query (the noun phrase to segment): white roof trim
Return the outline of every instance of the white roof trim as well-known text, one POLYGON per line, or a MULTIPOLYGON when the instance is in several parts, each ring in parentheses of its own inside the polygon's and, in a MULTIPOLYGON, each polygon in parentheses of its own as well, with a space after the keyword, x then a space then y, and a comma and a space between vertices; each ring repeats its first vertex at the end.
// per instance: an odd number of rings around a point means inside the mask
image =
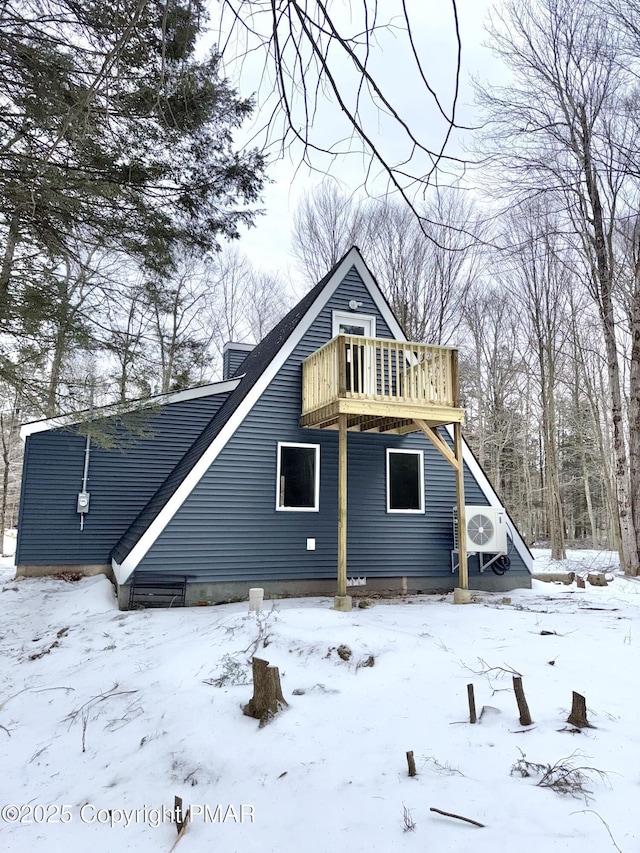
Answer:
MULTIPOLYGON (((156 404, 165 405, 233 391, 239 383, 242 376, 232 378, 233 379, 196 387, 181 391, 152 396, 148 399, 136 400, 122 404, 113 404, 94 410, 104 416, 111 416, 156 404)), ((20 436, 23 440, 30 435, 35 433, 68 426, 82 422, 82 418, 76 413, 26 423, 21 427, 20 436)))
POLYGON ((358 249, 354 247, 347 254, 318 296, 254 386, 202 456, 121 564, 113 560, 112 565, 117 581, 122 584, 126 581, 225 446, 249 412, 311 326, 330 297, 342 281, 351 267, 355 267, 369 291, 377 307, 396 339, 407 340, 405 336, 375 281, 366 266, 358 249))
MULTIPOLYGON (((533 557, 508 513, 474 455, 463 437, 463 459, 488 501, 490 506, 503 509, 507 519, 507 529, 511 536, 513 542, 528 571, 533 573, 533 557)), ((446 429, 453 442, 453 426, 447 424, 446 429)))
POLYGON ((223 354, 230 350, 244 352, 250 352, 255 348, 256 344, 243 343, 231 341, 224 343, 223 354))

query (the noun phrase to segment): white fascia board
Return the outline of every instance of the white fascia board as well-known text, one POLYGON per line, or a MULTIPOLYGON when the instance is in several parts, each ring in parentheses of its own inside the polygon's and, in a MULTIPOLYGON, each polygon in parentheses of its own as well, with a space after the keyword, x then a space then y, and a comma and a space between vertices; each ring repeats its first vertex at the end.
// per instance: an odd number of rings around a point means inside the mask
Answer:
MULTIPOLYGON (((533 557, 516 527, 507 510, 503 505, 484 472, 463 437, 463 459, 488 501, 490 506, 503 509, 507 519, 507 529, 511 535, 512 540, 528 571, 533 574, 533 557)), ((453 442, 453 425, 446 425, 446 429, 453 442)))
POLYGON ((233 435, 264 391, 299 343, 350 269, 355 266, 393 333, 401 335, 398 339, 407 340, 386 303, 358 250, 354 247, 347 255, 282 347, 221 431, 171 497, 121 564, 112 561, 114 573, 119 583, 124 583, 132 573, 233 435))
POLYGON ((256 344, 252 344, 229 341, 224 344, 223 349, 223 354, 230 350, 245 352, 249 353, 255 348, 256 344))
MULTIPOLYGON (((136 400, 129 403, 108 405, 95 410, 99 414, 106 417, 110 416, 109 410, 112 409, 112 416, 157 404, 162 405, 187 401, 193 399, 234 391, 243 376, 239 376, 232 379, 179 391, 158 395, 142 400, 136 400)), ((22 426, 20 432, 20 437, 24 440, 31 434, 69 426, 82 422, 77 413, 45 419, 27 423, 22 426)))
POLYGON ((237 386, 241 377, 235 377, 232 379, 209 384, 204 386, 198 386, 180 391, 158 396, 150 399, 160 402, 161 404, 182 402, 207 396, 217 395, 223 393, 233 391, 237 386), (165 396, 167 399, 160 399, 165 396))
POLYGON ((35 433, 51 430, 70 425, 77 421, 77 416, 74 421, 73 416, 59 416, 61 417, 51 418, 44 420, 27 423, 21 426, 19 434, 20 438, 24 441, 29 436, 35 433))
POLYGON ((112 558, 111 564, 113 573, 118 584, 121 584, 125 582, 129 575, 124 576, 121 565, 112 558))

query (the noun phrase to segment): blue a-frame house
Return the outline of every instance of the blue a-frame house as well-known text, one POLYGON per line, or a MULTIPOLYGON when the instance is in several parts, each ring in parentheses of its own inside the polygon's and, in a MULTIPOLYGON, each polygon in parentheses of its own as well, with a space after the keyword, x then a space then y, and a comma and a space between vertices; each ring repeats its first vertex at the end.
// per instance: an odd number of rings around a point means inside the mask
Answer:
MULTIPOLYGON (((113 573, 122 607, 127 605, 131 581, 146 572, 187 578, 187 603, 216 602, 245 597, 250 587, 263 587, 268 595, 331 594, 344 594, 344 577, 364 579, 363 590, 440 591, 458 587, 459 543, 454 542, 453 512, 464 484, 465 505, 500 509, 499 499, 469 449, 452 439, 463 414, 456 400, 457 366, 455 350, 409 343, 358 250, 354 247, 257 346, 231 345, 225 350, 223 382, 157 398, 149 410, 143 437, 130 436, 119 414, 111 416, 121 440, 107 450, 64 420, 39 421, 22 427, 26 441, 16 563, 19 576, 68 571, 113 573), (456 485, 455 462, 458 454, 464 474, 456 485), (77 496, 87 493, 86 506, 77 496)), ((505 510, 509 562, 502 559, 500 573, 491 572, 491 558, 481 554, 468 559, 470 588, 503 590, 530 585, 532 557, 505 510)))

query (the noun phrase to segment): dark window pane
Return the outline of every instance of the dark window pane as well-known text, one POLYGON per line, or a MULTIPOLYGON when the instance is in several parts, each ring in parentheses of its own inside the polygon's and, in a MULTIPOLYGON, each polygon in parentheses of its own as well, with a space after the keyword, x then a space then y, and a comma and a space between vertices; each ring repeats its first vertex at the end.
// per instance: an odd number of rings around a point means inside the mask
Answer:
POLYGON ((280 465, 280 507, 312 508, 315 506, 315 471, 316 449, 312 447, 291 447, 283 446, 279 449, 281 454, 280 465))
POLYGON ((365 327, 362 325, 350 325, 343 323, 339 323, 339 334, 343 334, 365 336, 365 327))
POLYGON ((346 344, 346 390, 358 393, 363 391, 364 363, 365 352, 363 347, 356 345, 346 344), (353 361, 353 367, 350 366, 353 361))
POLYGON ((421 458, 419 454, 389 453, 389 487, 390 503, 389 508, 395 510, 421 510, 420 482, 420 467, 421 458))

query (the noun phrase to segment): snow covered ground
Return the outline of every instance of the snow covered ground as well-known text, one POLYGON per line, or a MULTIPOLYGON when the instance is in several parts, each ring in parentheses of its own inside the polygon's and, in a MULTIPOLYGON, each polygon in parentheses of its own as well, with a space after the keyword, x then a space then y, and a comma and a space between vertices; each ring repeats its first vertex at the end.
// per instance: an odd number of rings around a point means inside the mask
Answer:
POLYGON ((574 572, 581 575, 585 575, 590 572, 597 572, 615 575, 620 573, 620 566, 618 554, 612 551, 583 549, 579 550, 567 551, 567 559, 560 561, 551 560, 551 553, 549 549, 533 549, 534 559, 534 575, 574 572))
POLYGON ((110 583, 100 576, 73 583, 49 579, 15 580, 7 559, 0 569, 0 837, 0 850, 167 853, 178 838, 169 816, 175 794, 192 806, 193 818, 176 849, 180 853, 394 851, 569 853, 637 852, 640 848, 640 729, 637 716, 640 663, 640 581, 621 578, 612 554, 574 551, 565 565, 552 564, 542 551, 535 569, 607 570, 613 578, 606 588, 533 582, 533 589, 503 594, 478 594, 471 605, 453 605, 451 595, 379 601, 346 614, 333 611, 327 598, 283 600, 257 618, 242 604, 163 611, 118 612, 110 583), (248 661, 255 646, 257 653, 279 667, 288 707, 264 728, 240 711, 252 695, 248 661), (528 762, 588 769, 568 776, 575 796, 539 786, 541 773, 524 776, 512 767, 525 756, 528 762), (567 721, 573 689, 585 695, 592 728, 573 733, 567 721), (512 671, 520 672, 534 724, 520 725, 512 684, 512 671), (467 686, 474 684, 480 723, 468 723, 467 686), (406 750, 414 750, 418 776, 407 776, 406 750), (432 811, 432 807, 483 823, 483 828, 432 811), (353 652, 347 661, 337 654, 342 644, 353 652))

